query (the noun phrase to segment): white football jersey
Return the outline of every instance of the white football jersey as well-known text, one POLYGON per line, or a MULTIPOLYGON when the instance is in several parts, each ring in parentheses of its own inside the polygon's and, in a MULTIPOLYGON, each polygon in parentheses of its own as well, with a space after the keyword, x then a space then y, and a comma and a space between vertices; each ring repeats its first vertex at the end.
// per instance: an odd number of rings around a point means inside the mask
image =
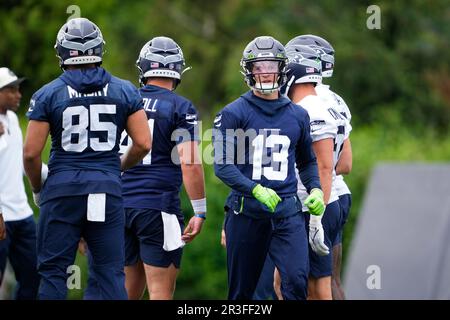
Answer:
MULTIPOLYGON (((346 119, 345 134, 345 138, 344 140, 348 138, 351 131, 352 131, 351 120, 351 113, 347 105, 343 99, 337 94, 330 89, 329 85, 319 84, 315 88, 318 96, 322 98, 328 104, 333 105, 333 108, 339 112, 346 119)), ((351 193, 342 175, 338 175, 335 180, 335 184, 338 196, 351 193)))
MULTIPOLYGON (((334 140, 333 165, 335 166, 339 158, 345 137, 345 119, 339 112, 332 107, 327 105, 325 101, 318 96, 308 95, 300 101, 296 103, 304 108, 308 113, 310 118, 311 136, 313 142, 319 141, 325 139, 330 138, 334 140)), ((298 195, 303 204, 308 194, 298 175, 297 175, 298 183, 298 195)), ((329 203, 338 200, 338 195, 335 186, 335 181, 336 175, 333 169, 332 185, 329 203)), ((304 205, 303 207, 303 211, 308 211, 304 205)))

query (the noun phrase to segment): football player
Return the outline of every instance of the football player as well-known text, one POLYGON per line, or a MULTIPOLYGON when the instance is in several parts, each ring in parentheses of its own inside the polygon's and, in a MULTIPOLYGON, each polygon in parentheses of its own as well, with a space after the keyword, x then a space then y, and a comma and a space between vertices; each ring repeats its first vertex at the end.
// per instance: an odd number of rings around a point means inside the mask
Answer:
POLYGON ((151 136, 139 91, 130 83, 113 76, 100 66, 103 58, 104 41, 100 29, 92 22, 84 18, 75 18, 64 24, 58 32, 55 46, 63 73, 57 78, 40 89, 32 96, 28 113, 29 121, 24 148, 24 166, 32 187, 34 201, 40 208, 37 242, 38 260, 38 271, 41 277, 38 299, 66 299, 68 267, 73 265, 79 241, 82 236, 89 246, 93 259, 92 268, 98 283, 99 299, 127 299, 124 271, 124 215, 120 172, 131 167, 141 160, 151 150, 151 136), (41 153, 50 132, 52 144, 49 163, 49 174, 45 183, 41 186, 41 153), (121 132, 125 129, 133 140, 133 145, 123 157, 119 157, 119 145, 121 132))
MULTIPOLYGON (((171 38, 160 36, 152 39, 143 46, 137 61, 140 82, 142 86, 140 90, 148 120, 148 124, 153 137, 152 151, 144 158, 140 164, 124 172, 122 179, 124 203, 126 215, 125 243, 126 265, 126 288, 130 299, 137 299, 141 297, 146 283, 151 301, 173 299, 177 274, 180 268, 182 253, 184 244, 192 241, 200 232, 206 217, 206 204, 203 169, 199 153, 198 144, 200 140, 197 111, 192 102, 174 92, 181 81, 183 72, 187 70, 182 50, 178 44, 171 38), (194 213, 183 233, 184 217, 180 207, 180 190, 182 182, 191 201, 194 213)), ((133 143, 127 135, 123 135, 122 147, 133 143)))
MULTIPOLYGON (((344 180, 343 175, 350 173, 352 166, 352 151, 349 136, 352 129, 351 122, 351 113, 345 101, 337 94, 331 90, 329 85, 325 85, 321 81, 316 87, 317 94, 342 115, 346 120, 346 129, 342 153, 336 167, 336 175, 335 184, 341 207, 342 215, 342 224, 341 229, 336 240, 333 244, 333 264, 332 285, 333 299, 340 300, 345 299, 345 295, 341 285, 340 272, 341 274, 342 248, 342 239, 343 229, 348 217, 351 205, 351 192, 344 180)), ((335 59, 335 50, 327 40, 315 35, 303 35, 296 38, 298 42, 307 45, 317 51, 322 65, 322 78, 330 78, 333 74, 335 59)))
MULTIPOLYGON (((286 89, 286 93, 292 101, 306 109, 310 117, 311 135, 313 142, 313 146, 317 159, 322 187, 324 191, 324 198, 327 206, 323 217, 311 216, 309 220, 309 242, 311 247, 310 260, 309 299, 332 299, 331 289, 332 257, 328 252, 340 228, 341 219, 340 208, 337 194, 333 184, 335 173, 334 168, 339 158, 345 134, 345 120, 337 111, 327 105, 315 92, 315 85, 321 81, 321 67, 318 55, 314 50, 306 46, 299 45, 295 37, 285 46, 289 60, 286 89)), ((306 191, 300 180, 298 190, 300 199, 304 200, 307 196, 306 191)), ((303 206, 303 211, 307 212, 307 207, 303 206)))
POLYGON ((311 213, 321 215, 324 210, 323 193, 321 189, 316 160, 311 144, 309 121, 308 113, 280 95, 279 90, 286 80, 286 54, 282 43, 269 36, 262 36, 254 39, 244 49, 241 64, 245 80, 250 90, 223 108, 214 121, 215 174, 232 189, 226 202, 227 219, 225 225, 228 275, 229 299, 251 299, 268 254, 280 272, 283 280, 281 287, 283 298, 289 300, 307 299, 308 259, 308 243, 305 225, 305 218, 301 211, 301 205, 296 193, 297 189, 296 166, 309 195, 306 202, 311 213))

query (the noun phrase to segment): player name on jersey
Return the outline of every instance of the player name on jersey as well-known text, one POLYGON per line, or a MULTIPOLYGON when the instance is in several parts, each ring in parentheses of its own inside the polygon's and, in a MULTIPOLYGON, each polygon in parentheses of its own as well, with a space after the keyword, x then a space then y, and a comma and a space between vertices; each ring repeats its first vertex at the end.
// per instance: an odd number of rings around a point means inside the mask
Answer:
POLYGON ((96 91, 89 93, 81 93, 77 91, 68 85, 67 84, 68 94, 70 99, 75 98, 87 97, 100 96, 107 96, 108 88, 108 83, 101 89, 103 90, 96 91))

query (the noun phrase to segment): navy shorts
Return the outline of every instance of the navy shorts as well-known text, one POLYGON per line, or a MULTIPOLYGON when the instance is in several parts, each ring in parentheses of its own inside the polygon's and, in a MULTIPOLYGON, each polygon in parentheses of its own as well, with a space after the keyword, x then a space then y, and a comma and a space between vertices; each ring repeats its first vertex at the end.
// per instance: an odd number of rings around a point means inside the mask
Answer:
POLYGON ((332 246, 338 245, 342 243, 343 231, 345 225, 348 219, 349 214, 352 202, 351 194, 345 194, 340 196, 339 197, 339 201, 341 208, 342 223, 341 228, 335 241, 332 246))
MULTIPOLYGON (((125 211, 126 220, 125 235, 125 266, 135 265, 141 259, 145 264, 157 267, 168 267, 173 263, 176 268, 180 268, 182 253, 182 248, 171 251, 166 251, 163 249, 164 237, 164 231, 162 218, 160 210, 148 209, 139 209, 127 208, 125 211)), ((184 224, 183 219, 178 217, 181 230, 183 230, 184 224)))
MULTIPOLYGON (((335 242, 342 225, 341 213, 339 202, 338 200, 328 204, 322 218, 322 222, 325 238, 325 245, 330 249, 330 253, 325 256, 319 256, 309 247, 310 269, 309 275, 314 278, 319 278, 333 275, 332 274, 332 251, 333 243, 335 242)), ((306 225, 307 231, 309 234, 309 214, 305 214, 308 222, 306 225)))

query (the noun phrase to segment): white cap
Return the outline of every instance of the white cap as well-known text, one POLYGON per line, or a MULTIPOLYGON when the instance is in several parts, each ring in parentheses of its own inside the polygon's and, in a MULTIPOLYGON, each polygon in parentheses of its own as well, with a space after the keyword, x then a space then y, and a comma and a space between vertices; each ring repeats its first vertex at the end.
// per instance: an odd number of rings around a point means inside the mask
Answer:
POLYGON ((26 78, 18 78, 9 68, 3 67, 1 68, 0 69, 0 89, 1 89, 7 86, 17 85, 21 83, 26 78))

